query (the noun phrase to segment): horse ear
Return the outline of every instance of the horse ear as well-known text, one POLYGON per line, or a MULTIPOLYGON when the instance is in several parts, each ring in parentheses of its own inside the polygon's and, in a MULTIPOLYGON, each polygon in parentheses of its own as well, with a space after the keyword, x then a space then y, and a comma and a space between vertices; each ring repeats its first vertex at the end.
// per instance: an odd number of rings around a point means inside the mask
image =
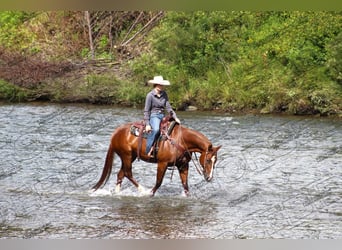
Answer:
POLYGON ((211 143, 208 147, 207 151, 210 152, 213 150, 213 147, 211 143))
POLYGON ((218 145, 220 146, 214 147, 214 151, 218 152, 217 151, 222 147, 222 145, 218 145))

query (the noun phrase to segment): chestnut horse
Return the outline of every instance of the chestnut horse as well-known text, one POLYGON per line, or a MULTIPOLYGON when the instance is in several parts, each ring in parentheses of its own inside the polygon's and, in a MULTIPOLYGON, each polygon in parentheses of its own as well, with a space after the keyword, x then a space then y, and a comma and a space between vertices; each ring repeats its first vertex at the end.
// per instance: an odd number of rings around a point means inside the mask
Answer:
POLYGON ((189 195, 188 178, 189 161, 192 159, 192 153, 197 152, 201 154, 199 160, 201 167, 200 171, 206 181, 211 181, 213 177, 213 173, 217 157, 217 152, 222 146, 214 147, 210 141, 201 133, 191 129, 182 126, 178 124, 175 125, 170 135, 166 135, 167 139, 160 141, 156 159, 152 159, 146 155, 145 151, 146 145, 146 139, 142 139, 142 142, 138 142, 139 138, 132 134, 130 129, 132 124, 128 123, 117 128, 112 135, 107 153, 103 170, 100 179, 93 187, 94 191, 105 185, 111 174, 114 157, 116 153, 121 159, 121 168, 117 175, 117 180, 115 192, 119 192, 124 177, 128 178, 139 190, 143 189, 133 177, 132 170, 132 163, 136 160, 137 156, 144 161, 149 162, 157 163, 157 169, 156 184, 152 189, 150 194, 153 196, 162 183, 167 168, 171 166, 176 166, 179 172, 185 195, 189 195), (139 143, 141 148, 138 155, 137 150, 139 143))

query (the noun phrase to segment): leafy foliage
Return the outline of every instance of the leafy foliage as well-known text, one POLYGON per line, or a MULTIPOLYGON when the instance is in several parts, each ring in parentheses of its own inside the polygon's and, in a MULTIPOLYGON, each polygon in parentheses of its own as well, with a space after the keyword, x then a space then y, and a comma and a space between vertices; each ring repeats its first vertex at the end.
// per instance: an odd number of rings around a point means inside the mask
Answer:
POLYGON ((0 44, 4 47, 15 49, 22 49, 22 44, 26 43, 27 44, 33 42, 33 35, 28 32, 27 30, 18 28, 22 25, 28 20, 36 14, 32 13, 16 11, 4 11, 0 13, 0 44))
MULTIPOLYGON (((46 61, 62 61, 66 59, 74 61, 88 59, 90 54, 103 59, 110 60, 129 59, 122 69, 130 68, 131 72, 122 79, 113 79, 112 73, 97 76, 91 72, 76 84, 62 83, 56 85, 56 92, 47 94, 54 100, 74 100, 85 99, 91 102, 137 104, 142 104, 145 95, 144 83, 155 75, 162 75, 173 83, 167 90, 175 108, 183 109, 190 105, 195 105, 202 109, 219 109, 228 111, 257 109, 264 113, 275 112, 286 112, 294 114, 330 114, 342 112, 342 13, 322 11, 265 11, 261 12, 241 11, 147 12, 107 12, 95 11, 90 13, 90 28, 94 46, 90 49, 84 13, 79 11, 37 12, 33 13, 6 11, 0 13, 0 47, 27 55, 38 55, 46 61)), ((5 61, 0 58, 0 65, 5 61)), ((5 92, 9 93, 8 85, 5 92)), ((52 87, 49 82, 46 86, 52 87)))
POLYGON ((263 112, 286 111, 292 113, 320 113, 327 114, 341 111, 341 98, 342 94, 341 81, 341 34, 342 18, 341 13, 333 12, 247 12, 243 11, 235 12, 225 12, 221 11, 209 12, 198 11, 189 13, 183 12, 169 12, 159 27, 154 30, 151 40, 153 51, 144 56, 146 72, 138 67, 144 63, 137 58, 134 65, 133 70, 142 77, 151 74, 151 69, 169 78, 176 87, 172 89, 172 98, 178 106, 193 104, 206 109, 218 108, 230 110, 241 109, 259 109, 263 112))
POLYGON ((5 81, 1 80, 0 81, 0 100, 3 100, 13 102, 17 102, 25 99, 29 96, 28 95, 27 91, 24 90, 19 87, 5 81))

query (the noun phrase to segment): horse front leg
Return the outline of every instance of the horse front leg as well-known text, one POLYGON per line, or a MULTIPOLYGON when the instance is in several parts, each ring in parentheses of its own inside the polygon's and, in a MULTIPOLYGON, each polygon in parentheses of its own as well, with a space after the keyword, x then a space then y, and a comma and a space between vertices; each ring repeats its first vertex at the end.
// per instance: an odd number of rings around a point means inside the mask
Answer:
POLYGON ((155 196, 154 195, 157 190, 161 185, 167 169, 167 163, 161 162, 163 163, 158 163, 157 171, 156 182, 155 186, 152 188, 151 192, 151 196, 155 196))
POLYGON ((182 185, 183 185, 184 191, 185 196, 189 196, 188 178, 188 173, 189 165, 187 162, 186 164, 179 167, 180 166, 177 166, 178 168, 181 181, 182 185))

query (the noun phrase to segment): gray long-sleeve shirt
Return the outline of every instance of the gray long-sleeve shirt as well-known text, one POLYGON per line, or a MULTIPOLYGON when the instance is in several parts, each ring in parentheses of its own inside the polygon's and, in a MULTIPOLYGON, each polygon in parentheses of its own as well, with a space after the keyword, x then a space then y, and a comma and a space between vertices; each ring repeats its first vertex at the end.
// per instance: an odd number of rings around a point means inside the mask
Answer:
POLYGON ((172 110, 172 115, 175 120, 177 117, 169 102, 167 93, 164 91, 161 92, 159 97, 154 89, 148 93, 146 97, 144 111, 144 120, 146 125, 150 125, 149 119, 150 120, 151 113, 164 113, 166 109, 169 114, 172 110))

